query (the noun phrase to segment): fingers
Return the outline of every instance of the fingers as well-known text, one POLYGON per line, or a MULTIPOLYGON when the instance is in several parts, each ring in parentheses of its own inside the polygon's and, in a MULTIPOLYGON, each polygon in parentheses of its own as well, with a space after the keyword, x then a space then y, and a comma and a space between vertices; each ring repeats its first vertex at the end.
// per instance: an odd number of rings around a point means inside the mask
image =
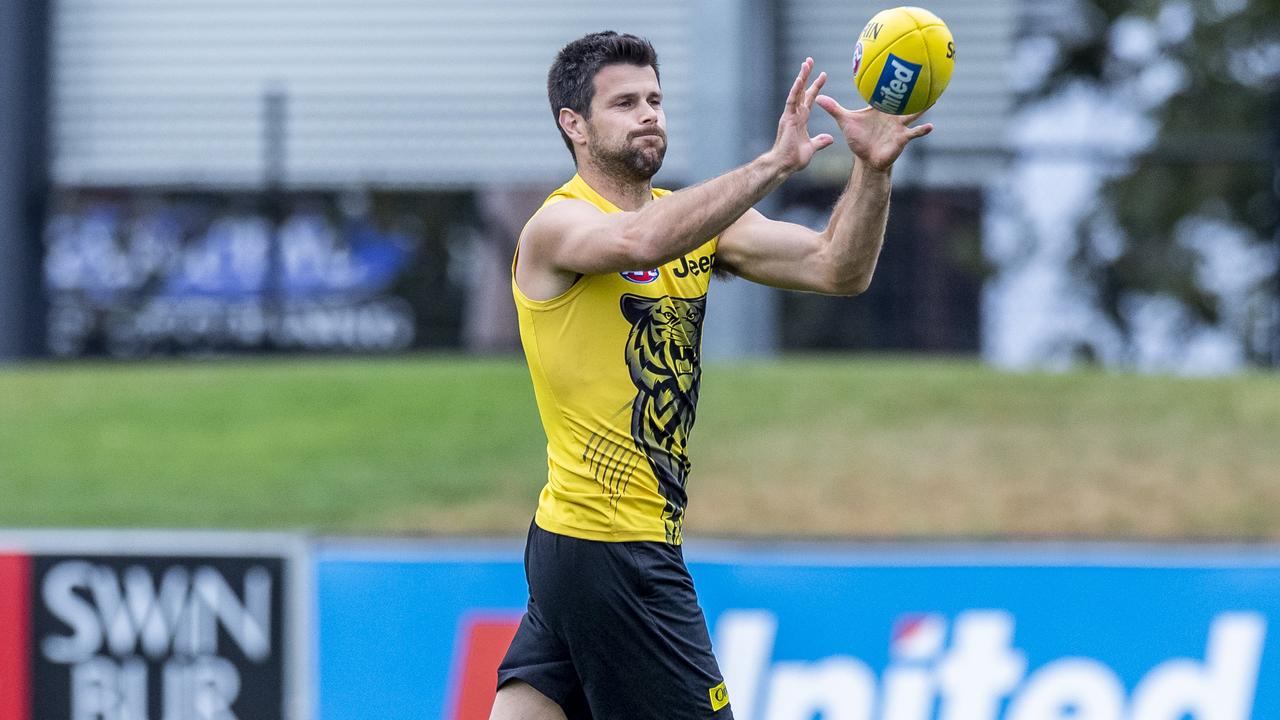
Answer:
POLYGON ((934 128, 933 123, 928 123, 915 127, 907 129, 907 137, 910 139, 914 139, 922 137, 929 134, 934 128))
POLYGON ((788 94, 785 107, 788 112, 792 112, 796 111, 801 96, 803 85, 803 81, 801 76, 797 76, 788 94))
POLYGON ((812 58, 806 58, 788 94, 786 102, 786 109, 791 112, 797 111, 804 97, 805 92, 804 89, 811 71, 813 62, 812 58))
POLYGON ((845 115, 850 112, 840 105, 835 99, 825 95, 818 95, 815 102, 838 121, 845 115))
POLYGON ((925 110, 917 112, 902 117, 902 121, 906 124, 909 125, 917 120, 924 114, 925 110))
POLYGON ((825 83, 828 75, 822 71, 817 78, 804 95, 804 105, 806 109, 811 109, 818 94, 825 83))
POLYGON ((815 152, 823 149, 833 144, 834 140, 833 136, 829 134, 824 133, 810 139, 810 142, 815 152))

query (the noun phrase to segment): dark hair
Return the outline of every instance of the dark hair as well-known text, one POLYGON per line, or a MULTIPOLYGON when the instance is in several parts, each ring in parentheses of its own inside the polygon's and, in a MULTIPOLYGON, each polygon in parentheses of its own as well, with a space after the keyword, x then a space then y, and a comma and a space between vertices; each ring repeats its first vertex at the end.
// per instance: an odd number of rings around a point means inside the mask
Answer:
POLYGON ((590 107, 594 94, 594 77, 602 67, 613 64, 626 64, 652 67, 656 77, 659 71, 656 52, 649 40, 629 34, 619 34, 612 30, 588 34, 571 42, 559 51, 548 73, 547 88, 552 112, 563 140, 570 153, 574 154, 572 141, 559 125, 559 113, 562 108, 569 108, 586 118, 590 118, 590 107))

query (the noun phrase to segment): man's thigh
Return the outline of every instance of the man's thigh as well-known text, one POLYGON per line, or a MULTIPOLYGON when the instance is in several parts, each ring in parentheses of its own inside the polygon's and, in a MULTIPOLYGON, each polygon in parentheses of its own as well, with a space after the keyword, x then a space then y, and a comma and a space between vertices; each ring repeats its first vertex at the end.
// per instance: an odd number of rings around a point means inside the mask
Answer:
POLYGON ((513 717, 523 717, 519 712, 525 707, 537 708, 544 699, 556 706, 560 713, 559 717, 571 720, 591 720, 579 677, 569 649, 560 636, 547 622, 540 602, 531 595, 526 611, 498 669, 498 696, 504 698, 502 707, 518 713, 513 717), (515 692, 507 693, 508 688, 518 688, 515 692))
POLYGON ((660 543, 616 543, 616 548, 634 570, 633 582, 613 593, 584 593, 591 599, 580 608, 581 629, 565 634, 593 717, 623 720, 733 720, 722 677, 713 654, 704 614, 699 606, 693 584, 677 548, 660 543))
POLYGON ((725 689, 712 651, 706 623, 679 549, 662 543, 586 541, 550 533, 535 527, 531 530, 526 556, 530 593, 529 608, 498 673, 500 686, 514 679, 525 682, 559 705, 570 720, 732 720, 725 689))
POLYGON ((566 715, 558 704, 525 682, 516 680, 507 683, 498 690, 489 720, 567 720, 566 715))

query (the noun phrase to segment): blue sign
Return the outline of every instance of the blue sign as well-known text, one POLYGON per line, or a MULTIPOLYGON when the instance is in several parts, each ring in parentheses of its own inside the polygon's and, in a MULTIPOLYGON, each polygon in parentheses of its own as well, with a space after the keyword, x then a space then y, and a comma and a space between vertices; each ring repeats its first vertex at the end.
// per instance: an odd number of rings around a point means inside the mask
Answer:
POLYGON ((422 242, 405 233, 381 230, 382 220, 339 212, 340 200, 328 196, 291 200, 291 211, 276 224, 244 196, 171 194, 157 198, 137 196, 67 199, 51 216, 46 229, 45 281, 50 301, 49 344, 54 355, 74 356, 104 352, 115 357, 135 357, 167 352, 286 349, 372 352, 402 350, 414 343, 417 325, 410 296, 424 306, 425 289, 404 293, 423 280, 413 280, 422 242))
MULTIPOLYGON (((687 551, 737 720, 1272 720, 1280 714, 1280 549, 1083 548, 1061 551, 999 547, 836 550, 828 546, 706 546, 694 540, 687 551)), ((318 647, 319 719, 483 718, 493 695, 493 667, 522 612, 526 591, 518 544, 477 549, 418 546, 392 551, 331 548, 317 553, 318 647)))

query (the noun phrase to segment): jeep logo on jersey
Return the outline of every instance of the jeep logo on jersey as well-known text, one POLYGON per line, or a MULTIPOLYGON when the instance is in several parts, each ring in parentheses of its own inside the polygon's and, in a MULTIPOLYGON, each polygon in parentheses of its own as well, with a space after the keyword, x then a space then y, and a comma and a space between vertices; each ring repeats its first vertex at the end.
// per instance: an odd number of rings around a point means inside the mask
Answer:
POLYGON ((693 259, 687 256, 680 259, 680 267, 674 269, 673 274, 679 278, 684 278, 691 275, 696 276, 708 273, 715 267, 716 253, 710 253, 712 254, 693 259))
POLYGON ((917 83, 922 66, 908 62, 890 53, 869 104, 884 112, 894 114, 900 114, 917 83))
POLYGON ((858 42, 855 46, 853 55, 852 66, 853 73, 856 77, 860 69, 863 55, 863 46, 861 42, 858 42))
POLYGON ((660 274, 658 269, 652 269, 650 270, 626 271, 619 273, 623 278, 631 282, 639 284, 646 284, 651 283, 657 280, 660 274))

